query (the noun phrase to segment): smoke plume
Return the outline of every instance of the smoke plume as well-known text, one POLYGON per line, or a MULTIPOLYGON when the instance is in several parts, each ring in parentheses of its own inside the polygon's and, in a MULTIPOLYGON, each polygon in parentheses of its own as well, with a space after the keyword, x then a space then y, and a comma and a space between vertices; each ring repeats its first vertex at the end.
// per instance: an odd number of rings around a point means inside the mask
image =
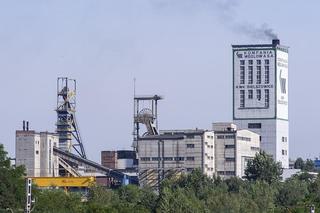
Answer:
MULTIPOLYGON (((150 0, 153 6, 159 9, 170 8, 170 9, 174 8, 180 11, 182 11, 188 8, 193 8, 193 10, 197 10, 202 9, 198 12, 205 10, 210 10, 209 12, 217 16, 217 17, 223 25, 228 27, 231 30, 257 40, 270 40, 278 38, 277 34, 274 31, 270 26, 265 23, 259 26, 253 25, 255 24, 245 22, 241 22, 237 16, 237 11, 242 0, 150 0)), ((186 12, 191 12, 189 11, 183 11, 186 12)))
POLYGON ((251 24, 246 23, 240 24, 233 23, 234 27, 236 31, 246 35, 254 39, 263 40, 268 40, 277 39, 278 37, 277 35, 272 28, 271 28, 266 24, 262 24, 262 25, 258 27, 251 24))

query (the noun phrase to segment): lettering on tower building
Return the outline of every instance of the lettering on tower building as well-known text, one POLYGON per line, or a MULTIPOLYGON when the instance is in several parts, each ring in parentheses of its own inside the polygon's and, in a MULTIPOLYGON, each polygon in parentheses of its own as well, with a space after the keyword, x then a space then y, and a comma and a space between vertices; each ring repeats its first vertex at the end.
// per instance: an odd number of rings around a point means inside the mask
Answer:
POLYGON ((236 52, 237 57, 240 58, 245 58, 243 59, 250 58, 273 58, 274 56, 274 51, 272 50, 252 50, 248 51, 243 51, 240 53, 241 52, 236 52))

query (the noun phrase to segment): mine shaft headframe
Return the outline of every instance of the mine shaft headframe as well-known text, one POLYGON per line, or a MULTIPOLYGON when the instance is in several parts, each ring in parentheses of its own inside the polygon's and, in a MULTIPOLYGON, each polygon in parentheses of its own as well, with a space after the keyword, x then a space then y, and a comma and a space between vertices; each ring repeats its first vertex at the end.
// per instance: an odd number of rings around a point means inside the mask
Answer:
POLYGON ((134 96, 134 141, 138 140, 140 136, 140 129, 139 125, 140 123, 145 125, 147 130, 143 135, 158 135, 158 101, 163 99, 163 97, 158 95, 155 95, 151 96, 134 96), (144 103, 141 105, 142 101, 144 103), (145 102, 146 104, 148 106, 145 106, 145 102))
POLYGON ((85 150, 82 141, 80 134, 79 128, 76 119, 76 79, 70 79, 66 77, 59 77, 57 80, 57 109, 56 107, 57 115, 57 122, 56 124, 57 128, 57 132, 59 135, 59 147, 64 150, 70 152, 74 149, 81 157, 86 158, 85 150))

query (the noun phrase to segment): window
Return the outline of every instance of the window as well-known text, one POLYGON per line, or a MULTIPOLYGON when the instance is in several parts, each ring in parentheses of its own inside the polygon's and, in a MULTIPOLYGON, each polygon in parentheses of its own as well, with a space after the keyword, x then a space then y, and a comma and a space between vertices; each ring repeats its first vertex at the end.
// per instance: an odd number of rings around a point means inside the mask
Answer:
POLYGON ((224 175, 224 171, 218 171, 218 175, 224 175))
POLYGON ((259 89, 256 90, 256 95, 259 102, 261 99, 261 90, 259 89))
POLYGON ((240 65, 245 65, 245 60, 240 60, 240 65))
POLYGON ((282 150, 282 155, 287 155, 287 150, 282 150))
POLYGON ((267 89, 265 89, 265 107, 269 107, 269 90, 267 89))
POLYGON ((260 129, 261 127, 261 123, 248 123, 248 128, 260 129))
POLYGON ((228 162, 234 162, 235 160, 235 158, 226 158, 224 159, 228 162))
POLYGON ((257 83, 257 84, 261 84, 261 66, 257 66, 257 76, 256 74, 257 81, 256 79, 257 83))
POLYGON ((265 59, 265 64, 268 65, 269 65, 269 59, 265 59))
POLYGON ((237 138, 238 140, 247 141, 251 141, 251 138, 239 136, 237 138))
POLYGON ((226 150, 227 149, 231 148, 235 148, 235 145, 225 145, 226 150))
POLYGON ((187 172, 192 172, 194 169, 195 168, 187 168, 187 172))
POLYGON ((159 157, 152 157, 152 161, 160 161, 162 159, 159 157))
POLYGON ((244 66, 240 66, 240 84, 245 84, 245 67, 244 66))
POLYGON ((194 144, 187 144, 187 148, 194 148, 195 147, 194 144))
POLYGON ((233 171, 227 171, 226 170, 225 175, 235 175, 235 172, 233 171))
POLYGON ((253 99, 253 90, 248 90, 248 99, 253 99))
POLYGON ((36 150, 36 154, 39 154, 39 152, 40 151, 36 150))
POLYGON ((194 138, 194 135, 187 135, 187 138, 192 139, 194 138))
POLYGON ((249 66, 248 69, 249 67, 248 74, 248 84, 253 84, 253 66, 249 66))
POLYGON ((171 157, 164 157, 164 159, 163 157, 164 161, 172 161, 174 159, 171 157))
POLYGON ((140 160, 143 161, 150 161, 150 157, 141 157, 140 160))
POLYGON ((261 60, 258 60, 256 61, 257 65, 261 65, 261 60))
POLYGON ((270 79, 269 76, 270 78, 269 73, 269 66, 265 66, 265 84, 269 84, 270 79))
POLYGON ((236 137, 233 135, 225 135, 225 138, 228 139, 234 139, 236 137))
POLYGON ((175 157, 174 160, 177 161, 184 161, 184 157, 175 157))
POLYGON ((224 135, 217 135, 217 139, 224 139, 224 135))
POLYGON ((245 106, 245 90, 240 90, 240 108, 244 108, 245 106))
POLYGON ((186 160, 189 161, 194 161, 194 157, 186 157, 186 160))
POLYGON ((250 60, 248 61, 250 66, 251 65, 253 64, 253 60, 250 60))
POLYGON ((254 151, 260 151, 260 148, 258 147, 251 147, 251 150, 254 151))

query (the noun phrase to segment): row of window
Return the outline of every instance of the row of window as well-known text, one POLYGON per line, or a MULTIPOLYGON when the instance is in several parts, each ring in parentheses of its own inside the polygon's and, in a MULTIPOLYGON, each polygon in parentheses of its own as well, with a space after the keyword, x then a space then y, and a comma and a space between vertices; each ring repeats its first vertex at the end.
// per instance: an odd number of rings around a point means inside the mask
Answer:
MULTIPOLYGON (((240 108, 244 108, 245 106, 245 90, 240 90, 240 108)), ((269 89, 266 89, 264 90, 265 94, 265 107, 269 107, 270 96, 269 89)), ((257 89, 256 92, 256 96, 257 100, 261 101, 261 89, 257 89)), ((251 90, 248 90, 248 99, 253 99, 253 90, 249 89, 251 90)))
POLYGON ((141 156, 140 161, 161 161, 163 158, 163 161, 184 161, 186 159, 188 161, 194 161, 195 159, 195 157, 185 157, 187 158, 183 157, 162 157, 164 158, 158 157, 142 157, 141 156))
POLYGON ((228 134, 230 135, 217 135, 217 139, 233 139, 236 137, 232 134, 233 135, 228 134))
MULTIPOLYGON (((269 65, 270 64, 270 60, 269 59, 265 59, 264 62, 265 65, 269 65)), ((261 61, 262 62, 259 58, 259 60, 256 60, 256 64, 259 65, 261 65, 261 61)), ((245 60, 240 60, 240 65, 245 65, 245 60)), ((253 60, 248 60, 248 64, 251 65, 253 65, 253 60)))
POLYGON ((251 150, 254 151, 260 151, 260 148, 258 147, 251 147, 251 150))
MULTIPOLYGON (((236 137, 233 135, 217 135, 217 138, 220 139, 233 139, 236 137)), ((238 140, 247 141, 251 141, 251 138, 239 136, 237 138, 238 140)), ((229 146, 231 145, 227 145, 225 146, 229 146)), ((234 148, 233 146, 232 148, 234 148)))
POLYGON ((235 158, 225 158, 225 161, 228 162, 235 162, 235 158))
POLYGON ((282 137, 282 142, 288 142, 288 141, 287 137, 282 137))
MULTIPOLYGON (((264 69, 265 70, 264 75, 264 82, 265 84, 269 84, 270 82, 270 71, 269 66, 265 66, 264 69)), ((262 74, 261 73, 261 66, 257 66, 256 69, 256 84, 261 84, 262 80, 261 79, 262 74)), ((240 66, 240 84, 245 84, 245 77, 246 75, 245 68, 244 66, 240 66)), ((253 84, 253 66, 249 66, 248 69, 248 84, 253 84)))
POLYGON ((237 137, 238 140, 247 141, 251 141, 251 138, 240 136, 237 137))
POLYGON ((251 129, 260 129, 261 127, 261 123, 248 123, 248 128, 251 129))
POLYGON ((218 173, 217 171, 218 175, 235 175, 235 171, 218 171, 218 173))

